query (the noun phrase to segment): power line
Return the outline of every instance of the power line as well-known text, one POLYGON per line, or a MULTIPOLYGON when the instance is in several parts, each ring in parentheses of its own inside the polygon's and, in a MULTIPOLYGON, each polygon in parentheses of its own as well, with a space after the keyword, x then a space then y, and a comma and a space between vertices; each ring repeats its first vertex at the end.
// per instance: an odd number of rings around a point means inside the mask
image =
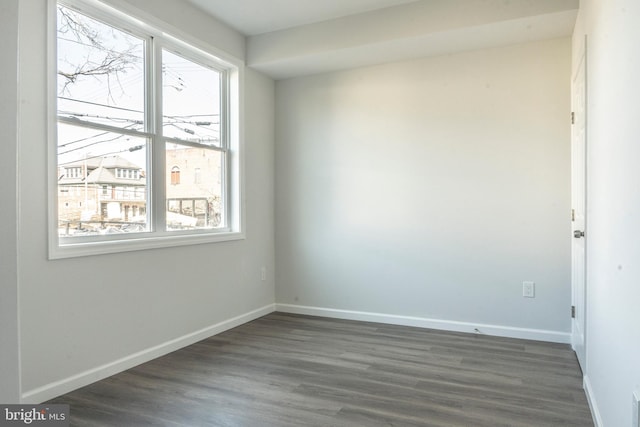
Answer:
POLYGON ((180 115, 164 116, 167 117, 174 118, 193 117, 201 117, 216 116, 220 114, 212 113, 214 114, 203 114, 185 115, 180 115))
POLYGON ((137 113, 144 114, 144 111, 137 110, 120 107, 113 106, 87 101, 79 100, 77 99, 60 96, 58 96, 58 99, 68 100, 69 101, 82 103, 103 107, 125 111, 133 112, 137 113))
POLYGON ((58 148, 62 148, 72 144, 84 141, 97 137, 105 135, 111 132, 103 132, 98 134, 83 138, 69 142, 64 144, 58 145, 58 148))
POLYGON ((116 137, 111 139, 110 139, 99 141, 94 142, 84 145, 80 147, 74 148, 63 152, 59 152, 58 155, 60 156, 76 151, 84 149, 88 147, 107 142, 111 142, 121 138, 126 135, 120 135, 116 137))
MULTIPOLYGON (((91 139, 105 135, 110 133, 112 132, 107 131, 105 132, 104 132, 87 137, 68 142, 67 143, 58 145, 58 148, 62 148, 67 146, 73 144, 91 139)), ((135 126, 135 123, 124 127, 123 129, 129 129, 134 126, 135 126)))
POLYGON ((124 118, 107 116, 96 115, 94 114, 78 113, 67 111, 59 111, 64 115, 76 117, 83 117, 108 120, 114 122, 132 122, 134 126, 137 124, 142 125, 144 124, 142 120, 124 118))
MULTIPOLYGON (((102 104, 89 101, 86 101, 68 97, 58 96, 58 99, 62 99, 68 101, 81 103, 119 110, 133 112, 141 114, 144 114, 144 111, 131 109, 122 107, 111 106, 106 104, 102 104)), ((203 114, 181 115, 165 115, 162 117, 173 118, 201 117, 215 116, 219 116, 221 113, 212 113, 208 114, 203 114)))
MULTIPOLYGON (((60 156, 85 149, 89 147, 108 142, 112 142, 130 135, 121 134, 113 138, 93 142, 89 143, 57 153, 60 156)), ((62 148, 72 144, 85 141, 112 133, 114 132, 103 132, 98 134, 60 145, 59 148, 62 148)), ((195 135, 195 132, 191 129, 180 127, 173 123, 166 123, 162 126, 171 126, 175 127, 181 131, 191 135, 195 135)), ((201 141, 212 140, 210 139, 217 140, 216 135, 199 135, 197 139, 201 141)), ((124 128, 125 129, 135 126, 135 123, 124 128)), ((216 132, 215 128, 210 130, 216 132)))

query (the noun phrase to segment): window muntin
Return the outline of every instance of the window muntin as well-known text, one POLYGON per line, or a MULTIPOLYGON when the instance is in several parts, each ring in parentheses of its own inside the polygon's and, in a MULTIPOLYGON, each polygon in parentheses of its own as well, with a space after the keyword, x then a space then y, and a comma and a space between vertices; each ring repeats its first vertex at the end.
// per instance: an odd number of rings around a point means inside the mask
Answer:
POLYGON ((100 20, 89 17, 94 16, 92 6, 86 8, 82 0, 69 0, 75 7, 80 4, 85 12, 79 13, 58 3, 58 76, 57 169, 72 163, 81 165, 71 175, 97 175, 95 163, 113 157, 111 175, 116 182, 89 180, 85 183, 63 183, 59 177, 56 203, 57 247, 74 246, 85 243, 108 242, 127 240, 142 236, 146 239, 174 235, 186 237, 213 231, 237 233, 240 229, 238 183, 229 181, 229 156, 233 155, 234 179, 239 179, 237 153, 230 151, 227 128, 229 121, 229 65, 219 62, 201 51, 162 37, 160 33, 130 34, 131 25, 122 25, 119 17, 111 17, 102 10, 95 14, 100 20), (183 153, 199 151, 206 164, 196 162, 185 164, 175 175, 164 157, 177 149, 183 153), (100 58, 90 62, 100 66, 117 56, 120 62, 113 75, 90 74, 78 58, 100 58), (90 26, 91 41, 82 33, 71 39, 69 23, 59 16, 72 13, 72 22, 90 26), (183 221, 175 221, 176 213, 197 220, 183 221), (184 183, 182 192, 176 192, 171 184, 184 183), (104 38, 110 40, 108 46, 93 42, 104 38), (229 184, 233 187, 233 207, 229 198, 229 184), (70 82, 70 72, 64 70, 79 70, 70 82), (81 47, 83 55, 74 51, 73 44, 81 47), (70 206, 82 206, 71 213, 70 206), (67 200, 71 194, 79 201, 67 200), (229 223, 230 208, 234 219, 229 223))

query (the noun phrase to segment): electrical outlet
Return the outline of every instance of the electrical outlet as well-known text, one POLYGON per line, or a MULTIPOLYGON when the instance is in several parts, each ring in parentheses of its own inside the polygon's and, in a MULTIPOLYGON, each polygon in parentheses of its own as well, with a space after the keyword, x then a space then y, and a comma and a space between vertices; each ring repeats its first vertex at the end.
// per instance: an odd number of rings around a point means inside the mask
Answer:
POLYGON ((523 287, 523 297, 531 298, 535 298, 535 283, 530 281, 526 281, 522 283, 523 287))
POLYGON ((261 269, 261 279, 262 281, 266 281, 267 277, 267 270, 265 266, 264 265, 261 269))
POLYGON ((640 408, 639 410, 640 402, 640 391, 636 391, 633 393, 632 406, 632 426, 635 427, 640 427, 640 408))

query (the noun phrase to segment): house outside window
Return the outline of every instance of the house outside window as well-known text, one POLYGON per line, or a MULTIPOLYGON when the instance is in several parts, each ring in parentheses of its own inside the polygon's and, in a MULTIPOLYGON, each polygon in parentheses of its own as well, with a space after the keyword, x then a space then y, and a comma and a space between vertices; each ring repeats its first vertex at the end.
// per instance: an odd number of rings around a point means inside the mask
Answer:
POLYGON ((57 75, 56 94, 50 108, 57 108, 52 141, 55 146, 50 161, 57 190, 51 199, 50 238, 50 254, 52 258, 130 250, 242 238, 240 202, 240 154, 239 89, 242 63, 194 47, 112 9, 93 1, 69 0, 52 3, 57 13, 55 59, 51 72, 57 75), (193 177, 193 185, 180 185, 183 172, 193 177))

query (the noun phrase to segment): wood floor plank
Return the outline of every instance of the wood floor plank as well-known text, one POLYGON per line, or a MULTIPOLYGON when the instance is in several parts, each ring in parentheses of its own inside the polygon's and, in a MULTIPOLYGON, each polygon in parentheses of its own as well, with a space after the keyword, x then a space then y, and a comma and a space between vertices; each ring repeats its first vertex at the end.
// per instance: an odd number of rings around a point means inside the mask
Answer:
POLYGON ((486 427, 593 426, 591 416, 582 386, 581 374, 573 351, 566 345, 371 323, 278 313, 274 313, 65 395, 50 402, 71 404, 71 426, 376 426, 461 426, 486 427))

